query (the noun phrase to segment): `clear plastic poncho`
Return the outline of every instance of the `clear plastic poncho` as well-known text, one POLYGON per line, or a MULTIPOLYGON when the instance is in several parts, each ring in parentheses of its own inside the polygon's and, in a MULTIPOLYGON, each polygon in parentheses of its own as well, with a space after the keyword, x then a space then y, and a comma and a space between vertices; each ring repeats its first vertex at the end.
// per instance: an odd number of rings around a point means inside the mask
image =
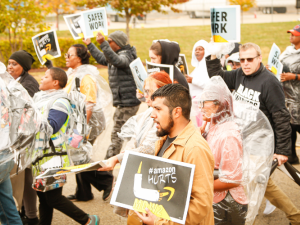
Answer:
MULTIPOLYGON (((274 136, 272 128, 266 116, 259 110, 248 103, 233 101, 232 95, 221 77, 215 75, 206 86, 198 101, 204 101, 204 107, 202 111, 204 115, 211 118, 209 127, 204 134, 215 156, 215 169, 219 169, 219 178, 221 182, 241 184, 241 186, 228 190, 235 201, 231 204, 240 203, 241 211, 240 217, 246 219, 246 224, 253 224, 265 192, 270 172, 274 148, 274 136), (215 113, 211 114, 205 106, 205 101, 214 101, 214 106, 218 108, 215 113), (243 211, 241 205, 248 204, 248 212, 243 211)), ((227 193, 215 193, 214 200, 225 198, 227 193)), ((218 218, 218 213, 215 213, 215 221, 222 221, 222 218, 218 218)))
MULTIPOLYGON (((290 80, 282 83, 285 95, 285 100, 288 111, 289 110, 291 117, 291 123, 299 125, 300 123, 300 81, 298 80, 290 80)), ((295 74, 299 74, 300 72, 300 49, 296 50, 294 46, 288 46, 285 51, 281 54, 279 58, 281 62, 283 65, 283 72, 290 72, 295 74)))
MULTIPOLYGON (((32 99, 22 85, 13 79, 5 70, 1 69, 0 72, 1 105, 1 126, 0 131, 2 139, 0 146, 0 182, 7 176, 12 168, 13 164, 12 158, 18 164, 18 170, 17 172, 23 170, 31 164, 31 155, 35 145, 35 135, 40 130, 45 130, 48 132, 52 132, 47 125, 47 122, 42 120, 39 114, 36 110, 32 99)), ((6 68, 4 67, 2 63, 1 68, 6 68)))
POLYGON ((107 82, 100 75, 98 69, 94 66, 86 64, 80 66, 75 69, 69 68, 67 72, 68 79, 73 79, 71 89, 72 91, 76 91, 76 85, 75 78, 79 78, 80 82, 81 82, 85 75, 90 75, 93 80, 96 84, 97 88, 97 99, 95 104, 88 102, 86 109, 88 110, 92 110, 92 115, 88 125, 92 128, 89 137, 89 141, 94 142, 97 137, 103 132, 108 125, 112 118, 113 113, 112 100, 112 94, 109 86, 107 82))
POLYGON ((224 55, 229 54, 235 47, 235 43, 231 42, 222 43, 218 42, 216 42, 210 41, 212 42, 208 43, 207 49, 208 49, 211 55, 217 55, 215 56, 219 59, 224 55))
POLYGON ((150 117, 153 110, 153 108, 151 107, 144 112, 137 115, 130 117, 122 127, 120 133, 118 133, 119 138, 123 139, 128 141, 126 145, 125 150, 129 150, 147 154, 154 155, 155 147, 155 142, 160 138, 156 134, 157 129, 155 124, 152 118, 150 117))

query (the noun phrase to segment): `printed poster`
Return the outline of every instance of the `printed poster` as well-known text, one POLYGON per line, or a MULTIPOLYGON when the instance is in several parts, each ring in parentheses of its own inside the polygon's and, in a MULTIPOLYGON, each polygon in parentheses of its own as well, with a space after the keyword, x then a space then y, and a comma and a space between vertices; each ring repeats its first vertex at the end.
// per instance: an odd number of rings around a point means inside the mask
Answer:
POLYGON ((174 66, 172 65, 159 64, 148 62, 146 59, 146 68, 148 76, 153 73, 155 72, 164 71, 169 74, 170 78, 172 81, 173 83, 174 77, 174 66))
POLYGON ((179 56, 178 61, 176 65, 182 74, 187 75, 189 75, 189 72, 187 63, 186 59, 185 54, 179 54, 179 56))
POLYGON ((106 12, 105 7, 101 7, 103 8, 99 8, 85 11, 81 12, 82 17, 84 26, 83 27, 83 33, 85 38, 91 38, 96 37, 96 34, 101 31, 105 34, 103 35, 108 35, 108 25, 106 12))
POLYGON ((126 151, 123 160, 118 177, 110 203, 117 206, 146 213, 145 209, 146 207, 157 216, 181 224, 185 224, 186 217, 188 211, 193 180, 195 165, 167 159, 160 157, 144 154, 134 152, 126 151))
POLYGON ((129 64, 131 65, 129 65, 133 75, 136 85, 138 90, 143 94, 144 90, 143 91, 144 83, 144 82, 148 75, 140 58, 138 58, 129 64))
POLYGON ((278 46, 274 43, 273 44, 271 50, 269 54, 268 62, 269 68, 276 76, 279 80, 280 82, 280 74, 282 74, 283 66, 283 64, 279 61, 279 57, 281 53, 281 52, 278 46))
POLYGON ((35 35, 37 36, 32 37, 33 44, 38 58, 40 62, 43 66, 46 61, 46 59, 51 60, 55 58, 61 57, 61 53, 57 38, 56 31, 52 30, 35 35))
POLYGON ((81 13, 76 13, 78 14, 75 14, 64 16, 64 19, 68 27, 68 28, 72 35, 75 40, 80 39, 82 39, 84 37, 83 34, 83 21, 81 13))
POLYGON ((240 25, 241 18, 240 17, 240 6, 238 5, 232 5, 234 6, 229 6, 215 7, 211 8, 210 13, 211 11, 211 27, 212 35, 214 42, 240 42, 241 38, 239 37, 241 36, 240 25))

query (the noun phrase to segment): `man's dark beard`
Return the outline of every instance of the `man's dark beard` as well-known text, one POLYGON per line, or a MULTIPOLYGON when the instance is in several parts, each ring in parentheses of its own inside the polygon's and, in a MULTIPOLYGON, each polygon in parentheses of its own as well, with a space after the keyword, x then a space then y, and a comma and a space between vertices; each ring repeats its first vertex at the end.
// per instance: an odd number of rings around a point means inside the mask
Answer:
POLYGON ((170 116, 169 118, 169 122, 167 128, 165 129, 162 128, 162 126, 160 131, 157 130, 156 134, 158 137, 162 137, 168 135, 169 135, 170 129, 174 126, 174 122, 172 117, 170 116))

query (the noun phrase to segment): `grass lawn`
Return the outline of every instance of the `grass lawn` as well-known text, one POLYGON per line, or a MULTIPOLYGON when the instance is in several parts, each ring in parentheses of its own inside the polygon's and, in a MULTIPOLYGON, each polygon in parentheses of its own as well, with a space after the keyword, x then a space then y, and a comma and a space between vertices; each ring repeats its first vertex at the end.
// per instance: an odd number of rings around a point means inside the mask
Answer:
MULTIPOLYGON (((210 26, 189 26, 185 27, 152 28, 130 29, 130 41, 131 45, 135 46, 137 50, 137 54, 144 63, 147 58, 149 61, 148 52, 149 48, 151 45, 153 40, 160 39, 167 39, 178 42, 181 48, 181 53, 185 54, 188 61, 189 71, 192 72, 193 68, 191 65, 191 55, 193 46, 198 40, 203 39, 209 42, 211 35, 210 26)), ((273 43, 276 43, 283 52, 290 43, 289 40, 289 35, 286 31, 293 28, 298 22, 284 22, 280 23, 250 24, 241 24, 241 43, 252 42, 258 44, 261 48, 263 56, 263 63, 267 62, 269 52, 273 43)), ((70 31, 58 31, 57 33, 58 37, 71 37, 70 31)), ((107 76, 107 70, 101 69, 100 72, 102 76, 107 76)), ((116 30, 109 30, 110 33, 116 30)))

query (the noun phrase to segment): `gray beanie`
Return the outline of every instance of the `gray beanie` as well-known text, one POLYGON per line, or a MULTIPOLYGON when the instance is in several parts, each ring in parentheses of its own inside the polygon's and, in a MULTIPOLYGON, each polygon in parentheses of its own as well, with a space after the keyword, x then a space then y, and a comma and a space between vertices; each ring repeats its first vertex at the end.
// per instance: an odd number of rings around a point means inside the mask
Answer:
POLYGON ((126 45, 128 41, 128 37, 127 36, 124 32, 120 31, 116 31, 112 33, 108 36, 108 37, 112 39, 118 46, 122 48, 122 47, 126 45))

